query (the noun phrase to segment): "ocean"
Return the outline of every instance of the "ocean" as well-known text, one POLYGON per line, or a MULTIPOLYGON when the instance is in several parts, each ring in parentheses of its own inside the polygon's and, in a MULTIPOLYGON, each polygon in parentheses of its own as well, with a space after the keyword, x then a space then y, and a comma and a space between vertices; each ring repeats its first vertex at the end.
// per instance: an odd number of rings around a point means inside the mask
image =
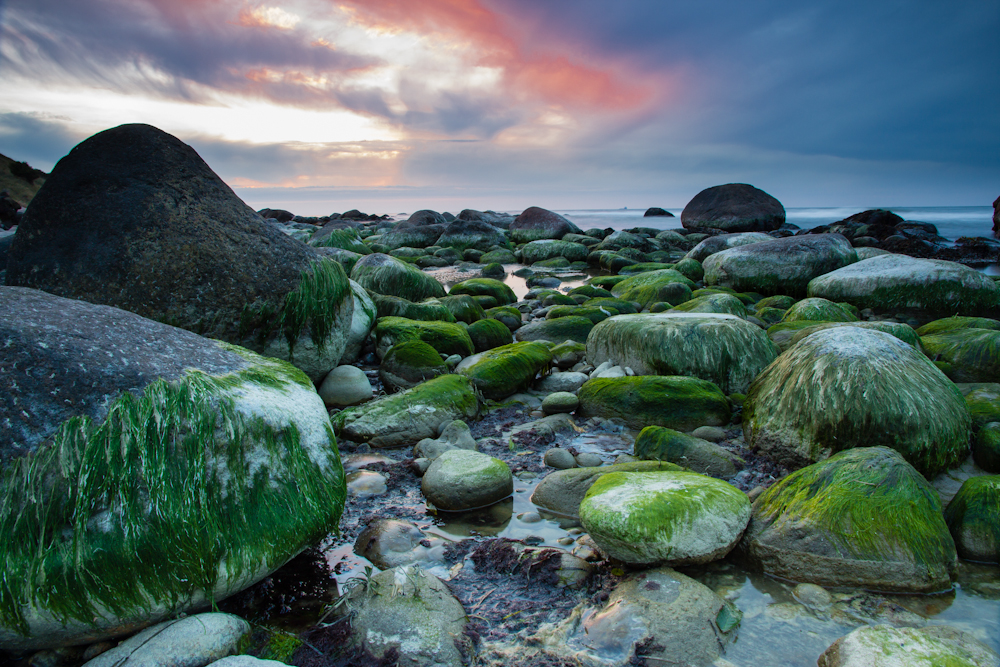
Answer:
MULTIPOLYGON (((934 224, 938 229, 940 235, 953 242, 962 236, 992 238, 992 221, 993 209, 989 206, 955 206, 951 207, 885 207, 908 221, 916 221, 934 224)), ((642 226, 663 229, 677 228, 681 226, 680 219, 681 209, 665 209, 678 217, 674 218, 652 217, 648 218, 642 217, 646 209, 617 209, 613 210, 557 210, 556 212, 571 220, 582 229, 599 228, 625 229, 642 226)), ((835 222, 866 209, 843 207, 817 207, 813 208, 786 208, 786 221, 805 229, 835 222)), ((516 215, 521 211, 509 211, 516 215)))

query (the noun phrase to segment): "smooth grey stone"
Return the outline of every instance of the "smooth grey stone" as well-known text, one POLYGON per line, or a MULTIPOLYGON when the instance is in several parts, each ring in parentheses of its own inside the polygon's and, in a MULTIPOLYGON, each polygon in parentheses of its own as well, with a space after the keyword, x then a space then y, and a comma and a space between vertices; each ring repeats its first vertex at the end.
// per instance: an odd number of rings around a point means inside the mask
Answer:
POLYGON ((545 452, 543 459, 545 465, 561 470, 573 468, 577 466, 575 458, 568 450, 560 448, 551 448, 545 452))
POLYGON ((133 636, 112 649, 85 663, 84 667, 119 667, 124 664, 130 667, 202 667, 229 655, 235 650, 240 639, 250 631, 250 625, 244 620, 234 615, 221 613, 203 613, 154 625, 133 636))
POLYGON ((359 367, 344 365, 333 369, 324 379, 319 389, 319 394, 326 406, 345 407, 359 404, 369 400, 373 397, 373 388, 365 373, 359 367))

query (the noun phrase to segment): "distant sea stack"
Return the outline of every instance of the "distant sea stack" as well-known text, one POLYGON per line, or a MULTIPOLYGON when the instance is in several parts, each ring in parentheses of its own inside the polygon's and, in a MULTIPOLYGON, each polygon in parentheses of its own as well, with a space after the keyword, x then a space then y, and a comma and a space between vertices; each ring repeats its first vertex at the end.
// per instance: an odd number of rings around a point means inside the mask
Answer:
POLYGON ((130 124, 106 130, 83 141, 59 162, 26 211, 10 251, 6 284, 42 289, 56 295, 113 306, 271 356, 291 360, 315 380, 336 366, 343 352, 354 304, 343 268, 316 250, 285 235, 242 202, 189 145, 150 125, 130 124))
POLYGON ((694 228, 703 227, 720 229, 726 232, 765 232, 779 229, 786 221, 785 209, 779 201, 765 192, 747 184, 728 184, 711 187, 702 191, 693 198, 682 211, 681 218, 682 225, 686 228, 694 228))

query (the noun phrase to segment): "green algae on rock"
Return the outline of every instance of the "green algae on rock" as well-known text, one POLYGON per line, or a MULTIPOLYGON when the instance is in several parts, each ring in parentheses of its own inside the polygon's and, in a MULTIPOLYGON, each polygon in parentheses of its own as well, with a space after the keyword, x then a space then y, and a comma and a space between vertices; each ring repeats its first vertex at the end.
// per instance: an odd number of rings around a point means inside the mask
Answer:
POLYGON ((513 492, 513 477, 509 466, 500 460, 478 452, 464 449, 451 449, 438 456, 424 474, 421 484, 421 492, 436 509, 447 511, 464 511, 485 507, 510 496, 513 492))
POLYGON ((947 261, 915 258, 903 255, 890 254, 873 257, 815 278, 809 285, 808 296, 825 298, 835 302, 846 301, 860 308, 870 308, 878 312, 912 312, 927 317, 954 315, 982 316, 1000 313, 1000 290, 990 277, 963 265, 947 261))
POLYGON ((578 243, 574 243, 561 240, 546 239, 528 242, 517 251, 523 264, 530 265, 557 258, 563 258, 569 262, 578 261, 585 261, 589 252, 586 246, 578 243))
POLYGON ((753 504, 753 516, 738 550, 749 564, 769 574, 794 581, 833 586, 855 586, 878 591, 929 593, 951 588, 950 574, 957 564, 955 547, 942 513, 941 502, 936 490, 898 453, 885 447, 858 447, 792 473, 765 491, 753 504))
POLYGON ((537 485, 530 499, 533 504, 547 511, 563 516, 579 518, 579 506, 592 484, 602 475, 614 472, 648 472, 681 471, 685 469, 672 463, 656 461, 635 461, 637 462, 619 463, 608 466, 575 468, 551 472, 537 485))
POLYGON ((602 550, 610 556, 627 563, 644 565, 661 564, 680 565, 705 563, 725 556, 738 542, 750 518, 750 503, 746 495, 728 483, 693 472, 606 473, 595 481, 580 504, 579 513, 583 526, 602 550))
POLYGON ((971 420, 964 398, 954 384, 922 354, 896 338, 882 332, 848 326, 817 331, 787 351, 759 375, 749 388, 743 414, 743 425, 749 445, 788 467, 800 467, 853 447, 883 445, 899 451, 913 466, 929 477, 961 463, 967 457, 971 420))
POLYGON ((468 327, 468 332, 473 342, 476 352, 481 352, 509 344, 513 342, 512 334, 506 325, 497 320, 488 318, 473 323, 468 327))
POLYGON ((731 248, 709 256, 703 262, 705 274, 704 278, 706 285, 722 285, 741 292, 752 291, 767 295, 783 294, 800 297, 805 296, 810 280, 834 270, 840 269, 857 261, 856 253, 846 239, 838 234, 820 234, 816 235, 795 236, 731 248))
POLYGON ((729 423, 730 408, 726 397, 716 384, 692 377, 646 375, 640 376, 590 379, 578 391, 580 402, 577 415, 584 417, 620 418, 631 428, 640 429, 651 424, 687 431, 704 425, 719 426, 729 423))
POLYGON ((379 376, 383 383, 392 391, 411 389, 422 382, 447 373, 448 368, 437 351, 428 344, 419 339, 410 339, 398 343, 390 348, 383 357, 379 366, 379 376))
POLYGON ((944 517, 956 545, 958 555, 964 559, 973 561, 995 563, 1000 562, 1000 474, 968 478, 945 510, 944 517))
POLYGON ((355 264, 351 272, 351 278, 370 291, 386 295, 404 298, 416 302, 428 298, 445 296, 444 287, 432 276, 401 260, 382 253, 375 253, 364 257, 355 264))
POLYGON ((476 389, 486 398, 492 400, 500 400, 529 387, 539 373, 546 373, 552 359, 552 354, 547 346, 537 342, 519 342, 498 347, 469 357, 461 362, 456 368, 456 372, 469 378, 476 389))
POLYGON ((577 316, 589 318, 592 323, 596 324, 610 317, 618 314, 618 311, 612 308, 608 308, 585 306, 561 306, 557 305, 549 308, 545 318, 549 320, 570 316, 577 316))
POLYGON ((454 295, 466 294, 474 297, 479 296, 486 296, 494 298, 499 306, 511 304, 516 302, 517 298, 512 289, 501 281, 490 278, 473 278, 458 283, 450 289, 449 294, 454 295))
POLYGON ((802 300, 789 307, 782 320, 784 322, 805 321, 828 322, 855 322, 859 319, 844 306, 822 298, 811 297, 802 300))
POLYGON ((466 328, 459 324, 440 321, 430 321, 412 320, 400 317, 384 317, 379 319, 375 326, 376 352, 379 357, 383 357, 390 347, 406 340, 421 339, 440 353, 447 355, 457 354, 465 358, 474 352, 474 346, 466 328))
POLYGON ((679 375, 696 377, 713 382, 726 393, 745 392, 753 379, 777 357, 778 351, 761 328, 732 315, 669 312, 656 314, 620 315, 604 321, 594 327, 587 339, 587 360, 596 365, 608 360, 631 368, 639 375, 679 375))
POLYGON ((912 346, 918 351, 923 352, 923 346, 918 335, 909 325, 900 323, 879 321, 861 322, 820 322, 805 320, 800 320, 792 322, 778 322, 767 329, 768 336, 781 352, 784 352, 803 339, 820 330, 842 327, 853 327, 884 332, 895 337, 912 346))
POLYGON ((633 446, 633 453, 638 459, 665 461, 681 465, 695 472, 717 478, 728 479, 736 474, 738 466, 742 467, 745 463, 741 458, 714 443, 668 428, 657 426, 647 426, 638 435, 633 446))
POLYGON ((4 396, 18 401, 18 422, 0 418, 0 536, 4 582, 0 589, 0 645, 17 650, 73 644, 119 635, 137 627, 221 599, 258 581, 337 526, 345 497, 343 473, 325 408, 307 376, 291 365, 112 308, 59 298, 33 290, 3 287, 0 308, 4 339, 25 342, 11 346, 9 361, 37 369, 3 390, 4 396), (61 390, 53 397, 46 383, 55 379, 61 390), (53 318, 61 323, 57 329, 44 324, 53 318))
POLYGON ((444 421, 472 419, 478 415, 479 404, 470 381, 461 375, 446 374, 422 383, 407 391, 383 397, 365 404, 343 410, 333 417, 332 422, 335 431, 344 438, 360 442, 367 442, 373 447, 391 448, 412 445, 422 439, 436 437, 438 425, 444 421))
POLYGON ((594 326, 592 321, 588 318, 574 315, 550 320, 540 320, 532 322, 521 327, 515 332, 515 339, 519 341, 533 341, 546 340, 554 342, 560 342, 568 340, 585 343, 590 332, 594 326))
POLYGON ((507 326, 512 333, 522 326, 522 315, 518 309, 512 306, 496 306, 488 309, 484 311, 485 317, 499 321, 507 326))
POLYGON ((371 248, 362 241, 356 230, 347 228, 341 228, 339 229, 321 230, 315 233, 309 240, 309 245, 316 247, 326 247, 337 248, 364 255, 372 254, 371 248))
POLYGON ((937 334, 921 336, 921 341, 928 355, 933 359, 943 361, 949 364, 950 370, 947 374, 954 382, 973 383, 991 383, 1000 381, 1000 331, 975 328, 949 329, 937 334))
POLYGON ((970 328, 994 330, 1000 330, 1000 321, 993 319, 978 317, 953 316, 932 321, 918 328, 917 332, 919 336, 933 335, 943 333, 955 329, 963 329, 970 328))
POLYGON ((671 308, 673 312, 728 314, 744 319, 748 317, 749 313, 741 301, 734 295, 723 293, 707 294, 691 299, 671 308))
POLYGON ((655 302, 665 301, 676 304, 690 298, 690 291, 696 287, 694 282, 673 268, 641 273, 616 283, 611 290, 612 294, 617 298, 627 301, 640 303, 640 307, 644 308, 655 302), (687 292, 676 286, 677 283, 688 288, 687 292))
POLYGON ((995 666, 1000 664, 1000 656, 969 633, 948 626, 934 625, 921 628, 898 628, 887 625, 862 626, 834 642, 817 660, 818 667, 974 667, 995 666))

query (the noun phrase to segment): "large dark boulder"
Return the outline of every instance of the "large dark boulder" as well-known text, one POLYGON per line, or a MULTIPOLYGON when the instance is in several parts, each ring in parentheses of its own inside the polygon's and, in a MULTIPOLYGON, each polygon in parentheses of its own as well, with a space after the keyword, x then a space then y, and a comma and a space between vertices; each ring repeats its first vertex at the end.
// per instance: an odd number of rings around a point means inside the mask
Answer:
POLYGON ((494 246, 507 247, 509 243, 502 229, 484 221, 456 219, 448 224, 442 234, 437 240, 437 245, 457 248, 461 249, 474 248, 485 252, 494 246))
POLYGON ((539 207, 530 207, 522 212, 510 225, 509 229, 511 238, 515 243, 524 243, 544 239, 560 239, 568 233, 581 234, 581 230, 573 223, 561 215, 539 207))
POLYGON ((485 222, 499 228, 508 229, 515 217, 506 213, 499 213, 492 211, 480 211, 469 209, 463 209, 456 218, 460 220, 485 222))
POLYGON ((88 643, 132 632, 157 621, 216 602, 262 578, 337 527, 345 496, 344 477, 325 408, 308 377, 291 365, 120 310, 19 287, 0 287, 0 418, 0 565, 4 574, 0 598, 0 650, 27 650, 88 643))
POLYGON ((770 231, 779 229, 785 222, 785 210, 779 201, 765 192, 747 184, 727 184, 712 187, 702 191, 693 198, 682 211, 681 218, 682 225, 686 228, 706 227, 720 229, 729 232, 770 231))
POLYGON ((432 210, 420 210, 413 213, 403 224, 409 226, 442 225, 447 224, 448 220, 440 213, 432 210))
POLYGON ((675 217, 673 214, 666 210, 659 207, 650 207, 644 212, 644 217, 675 217))
POLYGON ((190 146, 152 126, 130 123, 91 136, 61 159, 27 209, 9 254, 6 284, 38 288, 61 296, 118 307, 140 315, 294 362, 316 379, 338 364, 354 307, 346 275, 340 265, 280 231, 243 203, 190 146))
POLYGON ((904 222, 904 219, 898 215, 883 209, 871 209, 850 216, 841 221, 843 223, 860 223, 866 225, 870 225, 894 227, 899 224, 904 222))

